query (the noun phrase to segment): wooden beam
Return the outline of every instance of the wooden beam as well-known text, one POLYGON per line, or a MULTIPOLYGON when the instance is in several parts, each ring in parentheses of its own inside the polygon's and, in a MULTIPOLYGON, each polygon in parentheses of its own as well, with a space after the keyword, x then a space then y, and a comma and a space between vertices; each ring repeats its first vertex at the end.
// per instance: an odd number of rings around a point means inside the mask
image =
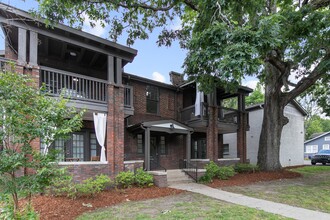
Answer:
POLYGON ((117 79, 116 84, 118 85, 122 85, 122 71, 123 73, 122 64, 122 59, 118 58, 116 60, 116 81, 117 79))
POLYGON ((108 76, 108 81, 110 84, 114 84, 114 57, 109 55, 108 58, 107 62, 108 66, 107 70, 108 76))
POLYGON ((29 64, 34 66, 38 65, 38 34, 36 32, 30 31, 30 40, 29 57, 29 64))
POLYGON ((26 62, 27 48, 27 30, 19 27, 18 30, 18 61, 21 62, 26 62))

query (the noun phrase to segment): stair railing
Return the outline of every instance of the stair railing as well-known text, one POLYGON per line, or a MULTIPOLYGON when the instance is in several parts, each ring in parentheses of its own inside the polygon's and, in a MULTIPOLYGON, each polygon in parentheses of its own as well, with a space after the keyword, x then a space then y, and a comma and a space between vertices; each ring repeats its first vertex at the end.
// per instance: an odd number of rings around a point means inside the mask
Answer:
POLYGON ((179 168, 183 170, 182 171, 192 178, 195 182, 198 182, 198 169, 197 165, 192 163, 185 160, 180 160, 179 163, 179 168))

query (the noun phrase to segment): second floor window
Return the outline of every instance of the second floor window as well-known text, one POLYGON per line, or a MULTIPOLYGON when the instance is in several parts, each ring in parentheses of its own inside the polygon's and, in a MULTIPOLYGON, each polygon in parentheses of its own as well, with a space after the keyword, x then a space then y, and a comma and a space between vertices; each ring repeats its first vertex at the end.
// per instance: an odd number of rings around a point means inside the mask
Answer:
POLYGON ((146 88, 146 107, 147 113, 149 113, 158 114, 159 110, 158 111, 159 105, 159 92, 158 88, 154 86, 149 86, 149 84, 146 88))

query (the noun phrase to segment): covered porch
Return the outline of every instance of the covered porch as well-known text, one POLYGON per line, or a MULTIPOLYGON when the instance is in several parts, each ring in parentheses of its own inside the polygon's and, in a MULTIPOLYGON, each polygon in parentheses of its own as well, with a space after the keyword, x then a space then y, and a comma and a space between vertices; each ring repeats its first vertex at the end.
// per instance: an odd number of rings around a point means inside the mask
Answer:
POLYGON ((193 131, 193 129, 178 122, 174 120, 162 120, 160 121, 153 121, 140 123, 129 127, 128 130, 131 132, 136 134, 138 144, 137 147, 137 151, 143 153, 144 165, 145 170, 157 170, 178 169, 180 161, 186 159, 190 162, 191 154, 191 134, 193 131))

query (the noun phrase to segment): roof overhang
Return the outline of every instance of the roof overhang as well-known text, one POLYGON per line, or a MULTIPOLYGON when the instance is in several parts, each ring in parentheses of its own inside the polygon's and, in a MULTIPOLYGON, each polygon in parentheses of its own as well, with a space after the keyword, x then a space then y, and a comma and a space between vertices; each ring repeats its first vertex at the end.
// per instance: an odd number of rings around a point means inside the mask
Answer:
POLYGON ((0 3, 0 23, 4 26, 13 26, 36 32, 40 34, 67 42, 74 45, 79 46, 85 45, 89 49, 100 52, 106 54, 115 56, 123 59, 124 63, 132 62, 134 58, 137 54, 137 50, 118 44, 96 36, 67 26, 62 24, 57 24, 50 28, 46 26, 45 19, 41 19, 33 17, 30 13, 2 3, 0 3))
POLYGON ((153 121, 145 122, 134 125, 128 128, 131 130, 144 129, 142 130, 149 129, 151 130, 149 131, 163 132, 171 134, 187 134, 193 132, 193 129, 174 120, 162 120, 158 121, 153 121))

